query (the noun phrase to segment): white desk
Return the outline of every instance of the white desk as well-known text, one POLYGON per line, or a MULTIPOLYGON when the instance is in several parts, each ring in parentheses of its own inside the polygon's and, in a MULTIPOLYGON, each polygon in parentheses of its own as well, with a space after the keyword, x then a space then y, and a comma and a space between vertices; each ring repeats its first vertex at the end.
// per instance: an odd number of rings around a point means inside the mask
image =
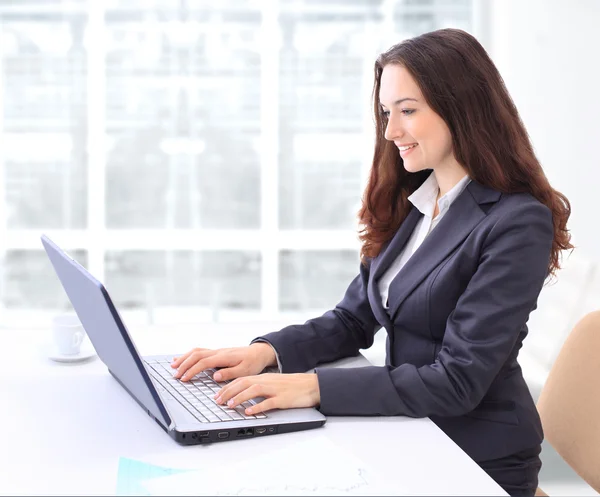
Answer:
MULTIPOLYGON (((507 495, 471 459, 428 419, 414 419, 402 417, 329 417, 324 428, 248 440, 184 447, 177 445, 138 405, 117 383, 97 357, 87 363, 59 364, 47 359, 44 345, 49 342, 50 332, 1 331, 0 339, 3 360, 0 366, 1 389, 0 418, 0 494, 115 495, 118 460, 122 456, 175 468, 204 468, 210 472, 211 465, 222 466, 223 460, 252 462, 252 454, 290 447, 299 440, 305 441, 316 435, 325 436, 340 448, 356 456, 377 472, 391 495, 507 495)), ((144 355, 186 351, 194 346, 213 347, 247 344, 250 339, 276 328, 267 326, 241 325, 214 325, 178 326, 176 331, 167 329, 137 330, 132 333, 139 351, 144 355)), ((286 461, 272 460, 273 471, 286 461)))

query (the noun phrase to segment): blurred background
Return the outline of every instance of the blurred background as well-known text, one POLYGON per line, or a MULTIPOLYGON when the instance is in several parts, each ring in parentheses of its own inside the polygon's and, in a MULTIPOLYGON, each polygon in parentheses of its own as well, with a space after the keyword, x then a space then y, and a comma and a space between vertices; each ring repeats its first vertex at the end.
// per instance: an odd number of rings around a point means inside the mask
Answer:
MULTIPOLYGON (((600 2, 593 0, 301 0, 0 0, 0 329, 48 327, 49 316, 70 307, 38 238, 45 232, 105 283, 128 325, 217 322, 291 322, 311 318, 336 305, 359 268, 356 214, 370 165, 373 137, 371 102, 373 63, 379 53, 403 39, 443 27, 457 27, 473 33, 489 52, 504 77, 552 185, 570 198, 573 210, 570 227, 577 248, 554 283, 545 287, 529 323, 531 332, 521 356, 528 383, 536 397, 563 342, 575 322, 589 310, 600 308, 600 233, 595 229, 598 168, 596 144, 600 142, 600 101, 595 93, 600 84, 599 44, 600 2)), ((550 495, 596 495, 545 448, 541 483, 550 495)), ((383 354, 380 332, 373 354, 383 354)))
POLYGON ((180 0, 0 0, 0 174, 0 281, 1 325, 10 326, 46 326, 45 313, 69 306, 38 239, 44 231, 107 285, 119 308, 135 322, 270 320, 311 316, 334 305, 358 270, 357 212, 372 153, 371 95, 374 59, 381 51, 405 38, 446 25, 488 33, 478 4, 472 1, 272 0, 180 0))

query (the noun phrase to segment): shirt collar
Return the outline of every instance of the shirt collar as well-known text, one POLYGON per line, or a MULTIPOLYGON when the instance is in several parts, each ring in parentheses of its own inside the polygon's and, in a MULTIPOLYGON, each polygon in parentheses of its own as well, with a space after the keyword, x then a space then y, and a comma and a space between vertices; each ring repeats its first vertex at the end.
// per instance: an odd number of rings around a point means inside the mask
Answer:
MULTIPOLYGON (((407 198, 420 212, 427 216, 432 217, 434 211, 436 198, 439 190, 439 186, 435 174, 432 172, 421 186, 407 198)), ((446 211, 466 187, 471 180, 466 174, 454 187, 438 200, 438 205, 441 213, 446 211)))

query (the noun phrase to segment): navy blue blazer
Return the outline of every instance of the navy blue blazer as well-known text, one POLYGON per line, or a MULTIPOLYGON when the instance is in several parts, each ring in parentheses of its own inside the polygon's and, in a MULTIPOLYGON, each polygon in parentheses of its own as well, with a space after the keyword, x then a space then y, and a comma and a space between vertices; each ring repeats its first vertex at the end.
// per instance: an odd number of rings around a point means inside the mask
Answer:
POLYGON ((389 291, 389 311, 383 308, 377 282, 405 245, 422 214, 413 207, 395 235, 379 255, 360 267, 360 274, 352 281, 340 303, 332 310, 301 325, 294 325, 261 337, 273 345, 279 355, 284 373, 303 372, 319 364, 354 355, 373 344, 375 333, 382 327, 387 331, 386 366, 349 369, 317 369, 321 400, 320 411, 327 415, 402 415, 414 417, 428 417, 476 461, 497 459, 540 444, 543 434, 539 416, 517 360, 518 352, 528 331, 526 324, 546 278, 553 237, 552 211, 528 194, 504 194, 471 181, 391 283, 389 291))

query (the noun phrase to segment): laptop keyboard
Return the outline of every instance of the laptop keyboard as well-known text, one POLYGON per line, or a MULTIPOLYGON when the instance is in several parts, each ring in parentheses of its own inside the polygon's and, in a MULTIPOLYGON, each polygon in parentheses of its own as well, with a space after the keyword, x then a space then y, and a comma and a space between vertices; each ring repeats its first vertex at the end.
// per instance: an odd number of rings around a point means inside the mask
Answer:
POLYGON ((217 382, 213 379, 214 369, 208 369, 196 375, 191 381, 183 382, 173 377, 174 370, 167 359, 161 360, 147 359, 143 361, 150 367, 149 372, 158 384, 157 389, 163 393, 168 393, 178 401, 199 421, 203 423, 214 423, 239 420, 258 419, 263 419, 267 417, 265 414, 245 415, 245 409, 255 404, 253 401, 246 401, 233 409, 217 404, 213 397, 227 382, 217 382))

